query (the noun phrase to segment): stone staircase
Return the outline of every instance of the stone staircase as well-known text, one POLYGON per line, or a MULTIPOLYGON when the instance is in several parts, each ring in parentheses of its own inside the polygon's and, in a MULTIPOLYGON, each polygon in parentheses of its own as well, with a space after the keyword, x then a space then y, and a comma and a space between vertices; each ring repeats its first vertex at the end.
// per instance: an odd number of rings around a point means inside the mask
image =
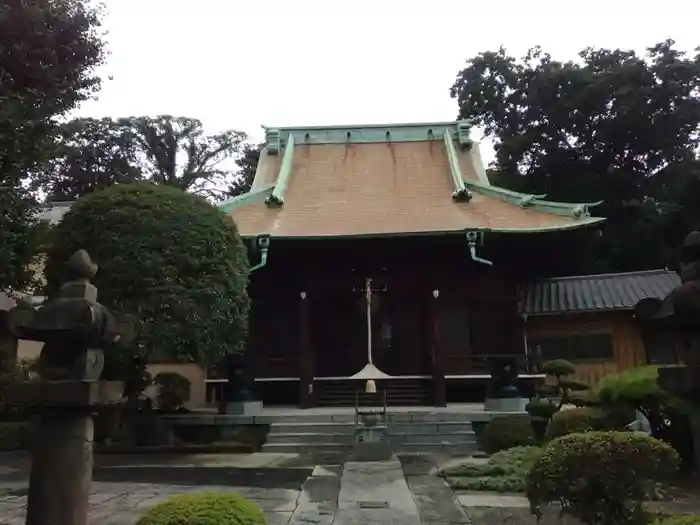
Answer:
MULTIPOLYGON (((453 455, 469 455, 477 450, 476 439, 470 421, 465 418, 465 414, 416 412, 412 413, 391 413, 387 416, 391 442, 396 453, 423 453, 453 455)), ((270 424, 270 430, 262 450, 268 452, 305 453, 311 452, 328 453, 343 453, 349 451, 352 446, 355 426, 353 413, 328 415, 292 415, 278 418, 270 424)))

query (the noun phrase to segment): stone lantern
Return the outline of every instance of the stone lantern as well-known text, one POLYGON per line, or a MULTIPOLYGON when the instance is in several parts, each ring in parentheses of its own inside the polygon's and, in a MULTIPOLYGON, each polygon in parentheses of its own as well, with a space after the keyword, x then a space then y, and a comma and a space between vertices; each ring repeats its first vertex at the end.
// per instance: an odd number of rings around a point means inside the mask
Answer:
POLYGON ((118 340, 120 336, 115 318, 106 308, 97 302, 97 288, 90 283, 97 270, 86 251, 80 250, 74 254, 66 264, 66 279, 55 298, 47 302, 37 311, 22 304, 8 312, 8 327, 17 338, 44 343, 37 365, 38 377, 19 385, 9 393, 10 402, 23 405, 38 415, 38 426, 33 445, 26 523, 30 525, 85 525, 92 475, 93 453, 93 414, 101 408, 122 401, 124 382, 100 380, 104 364, 104 348, 118 340))

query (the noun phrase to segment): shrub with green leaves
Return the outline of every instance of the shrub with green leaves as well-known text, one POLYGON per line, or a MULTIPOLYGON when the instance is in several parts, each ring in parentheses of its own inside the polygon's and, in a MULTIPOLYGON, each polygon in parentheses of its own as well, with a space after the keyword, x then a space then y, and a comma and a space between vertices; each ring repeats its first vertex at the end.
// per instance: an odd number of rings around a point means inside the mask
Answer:
POLYGON ((653 491, 656 484, 672 479, 677 472, 679 460, 678 455, 672 447, 643 433, 633 432, 587 432, 565 436, 552 441, 534 465, 527 478, 527 494, 533 514, 540 517, 543 509, 552 504, 561 504, 561 512, 575 517, 589 525, 620 525, 632 523, 636 517, 643 516, 641 504, 653 491))
POLYGON ((173 372, 161 372, 154 377, 154 382, 158 388, 158 404, 160 409, 165 412, 173 412, 183 407, 184 403, 190 399, 190 394, 191 382, 185 377, 180 374, 173 372))
POLYGON ((482 445, 485 451, 490 454, 518 446, 534 445, 535 441, 535 437, 528 417, 523 415, 503 415, 494 417, 486 426, 482 438, 482 445))
POLYGON ((258 506, 233 492, 203 492, 185 494, 174 496, 158 504, 145 513, 138 521, 136 525, 263 525, 267 523, 264 514, 258 506))
POLYGON ((590 407, 581 407, 558 411, 550 420, 545 435, 547 441, 573 433, 604 430, 614 430, 613 423, 605 412, 601 409, 590 407))
POLYGON ((524 492, 526 485, 526 476, 542 453, 542 448, 533 446, 519 446, 499 452, 491 456, 486 464, 465 464, 446 469, 442 473, 452 487, 458 489, 477 491, 516 492, 524 492))
POLYGON ((625 370, 619 373, 606 376, 598 384, 598 395, 603 406, 610 412, 615 412, 624 416, 625 410, 637 410, 648 419, 652 435, 672 445, 681 456, 684 472, 691 468, 694 460, 692 430, 689 422, 687 406, 682 400, 661 388, 658 384, 658 366, 645 366, 625 370))
POLYGON ((553 359, 555 360, 546 361, 541 368, 541 372, 550 376, 563 378, 572 375, 576 372, 576 368, 574 364, 569 361, 562 359, 553 359))
POLYGON ((79 199, 56 228, 46 267, 49 293, 60 283, 66 261, 77 249, 85 249, 100 267, 93 282, 99 288, 99 301, 114 311, 135 318, 139 323, 138 336, 122 354, 137 355, 142 348, 148 356, 213 364, 227 354, 243 352, 246 338, 249 303, 247 292, 249 266, 245 247, 232 220, 205 199, 168 186, 148 183, 115 185, 79 199))
POLYGON ((590 390, 590 386, 586 383, 571 377, 576 372, 576 368, 574 364, 564 359, 556 359, 544 363, 541 368, 542 372, 554 380, 544 385, 539 388, 539 393, 548 396, 558 398, 557 411, 565 404, 574 404, 574 399, 581 396, 586 392, 590 390))
POLYGON ((557 405, 552 399, 540 398, 538 399, 534 399, 527 403, 525 409, 531 417, 549 420, 558 410, 557 405))

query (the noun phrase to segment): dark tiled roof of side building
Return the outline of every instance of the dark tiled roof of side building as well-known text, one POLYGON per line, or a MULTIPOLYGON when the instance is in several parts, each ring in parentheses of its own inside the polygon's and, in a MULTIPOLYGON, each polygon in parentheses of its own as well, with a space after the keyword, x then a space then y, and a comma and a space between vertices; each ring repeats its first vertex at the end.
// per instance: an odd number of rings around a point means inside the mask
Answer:
POLYGON ((626 273, 587 275, 547 279, 528 284, 524 288, 523 313, 530 315, 544 315, 619 310, 631 310, 640 300, 648 297, 663 298, 682 283, 677 273, 667 270, 653 270, 626 273))

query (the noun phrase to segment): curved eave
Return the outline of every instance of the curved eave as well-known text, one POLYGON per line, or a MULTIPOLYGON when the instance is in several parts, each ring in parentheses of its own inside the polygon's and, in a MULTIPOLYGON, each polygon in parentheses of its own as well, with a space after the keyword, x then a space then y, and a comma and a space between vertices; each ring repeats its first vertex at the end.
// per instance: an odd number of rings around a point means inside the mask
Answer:
POLYGON ((225 213, 229 213, 241 206, 258 201, 263 201, 270 196, 271 196, 275 187, 274 183, 254 192, 248 192, 224 201, 217 205, 218 208, 225 213))
POLYGON ((605 218, 583 218, 573 223, 536 228, 494 228, 476 227, 458 230, 436 231, 415 231, 384 233, 386 232, 351 235, 321 234, 307 236, 303 235, 297 236, 277 235, 272 231, 265 231, 241 233, 242 238, 251 238, 263 234, 268 234, 277 239, 296 240, 321 240, 344 239, 360 239, 406 237, 446 236, 453 235, 458 235, 462 236, 469 232, 515 234, 532 234, 576 230, 602 223, 605 218))
POLYGON ((546 194, 527 194, 490 185, 486 185, 470 180, 465 180, 465 185, 470 189, 478 193, 495 198, 525 208, 529 208, 556 215, 572 217, 582 216, 589 217, 588 209, 601 205, 603 201, 592 202, 588 203, 567 203, 543 200, 546 194))

